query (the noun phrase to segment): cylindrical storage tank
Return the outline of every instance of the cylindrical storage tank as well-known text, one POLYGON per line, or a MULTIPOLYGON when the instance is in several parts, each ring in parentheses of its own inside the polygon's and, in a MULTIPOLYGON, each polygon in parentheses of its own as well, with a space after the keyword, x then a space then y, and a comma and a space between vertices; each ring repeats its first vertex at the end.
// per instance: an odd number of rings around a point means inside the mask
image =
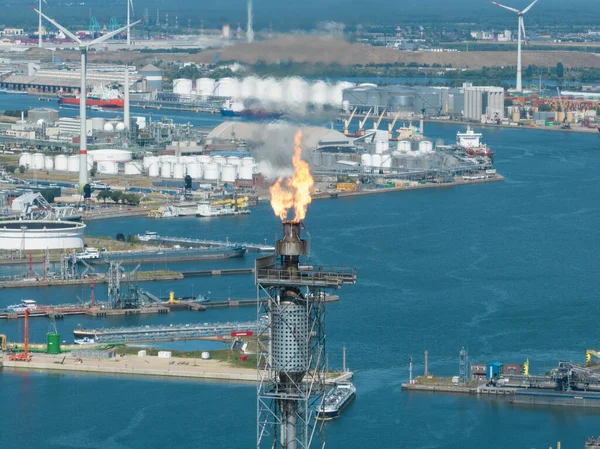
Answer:
POLYGON ((383 142, 379 140, 375 142, 375 152, 378 154, 384 153, 383 142))
POLYGON ((329 99, 329 85, 323 81, 317 81, 311 85, 310 90, 310 102, 316 105, 323 105, 328 103, 329 99))
POLYGON ((433 145, 431 141, 427 141, 425 140, 419 142, 419 152, 422 153, 429 153, 433 151, 433 145))
POLYGON ((197 161, 204 165, 210 163, 211 161, 211 157, 208 155, 198 155, 200 156, 196 156, 196 161, 197 161))
POLYGON ((178 179, 183 179, 185 176, 185 165, 182 163, 175 163, 173 166, 173 178, 178 179))
POLYGON ((68 157, 65 155, 56 155, 54 162, 54 169, 58 171, 67 171, 68 169, 68 157))
POLYGON ((222 78, 217 82, 215 90, 215 96, 224 97, 239 97, 240 88, 238 80, 234 78, 222 78))
POLYGON ((114 131, 114 127, 112 123, 105 123, 103 128, 105 132, 110 132, 114 131))
POLYGON ((24 153, 20 155, 19 160, 18 162, 19 166, 31 167, 32 165, 32 155, 29 153, 24 153))
POLYGON ((398 144, 398 151, 405 152, 410 152, 411 150, 411 143, 408 141, 399 141, 398 144))
POLYGON ((165 161, 161 163, 160 168, 160 174, 162 178, 171 178, 171 163, 166 161, 165 161))
POLYGON ((201 179, 202 175, 202 165, 198 162, 193 162, 188 164, 187 165, 187 175, 188 175, 193 179, 201 179))
POLYGON ((210 181, 217 181, 219 178, 219 165, 215 163, 209 163, 204 166, 204 179, 210 181))
POLYGON ((218 164, 216 165, 222 166, 226 164, 226 159, 222 156, 217 155, 217 156, 212 157, 212 162, 218 164))
MULTIPOLYGON (((343 96, 344 90, 354 87, 353 83, 345 81, 334 84, 330 89, 329 103, 332 105, 344 107, 343 96)), ((348 105, 348 111, 349 109, 349 103, 348 105)))
POLYGON ((240 166, 241 164, 241 160, 239 157, 235 156, 230 156, 226 158, 226 163, 230 165, 240 166))
POLYGON ((297 303, 295 295, 292 291, 286 291, 280 302, 280 306, 272 314, 271 330, 272 366, 275 371, 284 371, 287 376, 292 376, 294 382, 300 382, 304 374, 309 368, 309 346, 301 336, 309 336, 307 310, 306 306, 297 303))
POLYGON ((160 165, 158 161, 154 162, 156 163, 151 164, 148 168, 148 176, 151 177, 159 177, 160 173, 160 165))
POLYGON ((125 124, 122 122, 118 122, 115 127, 115 130, 118 131, 124 131, 125 129, 125 124))
POLYGON ((182 78, 178 79, 173 79, 173 93, 181 95, 187 96, 191 95, 192 91, 192 79, 187 79, 182 78))
POLYGON ((243 165, 239 167, 239 169, 238 178, 242 180, 252 180, 253 170, 253 166, 247 165, 243 165))
POLYGON ((45 165, 44 169, 49 171, 54 170, 54 159, 50 156, 46 156, 45 159, 45 165))
POLYGON ((371 154, 367 153, 365 153, 361 155, 361 165, 364 167, 370 167, 372 163, 372 159, 371 154))
POLYGON ((141 175, 143 172, 143 164, 139 162, 135 161, 137 162, 126 162, 124 165, 124 174, 127 175, 141 175))
POLYGON ((108 174, 113 175, 118 174, 118 165, 116 162, 110 161, 105 161, 103 162, 98 162, 97 167, 98 173, 104 174, 108 174))
POLYGON ((283 83, 283 87, 284 101, 289 104, 294 105, 303 105, 309 102, 310 89, 309 85, 306 81, 301 78, 297 77, 292 77, 284 80, 283 83))
POLYGON ((31 166, 32 168, 37 170, 44 169, 45 165, 45 157, 43 154, 39 153, 35 153, 32 157, 32 162, 31 166))
POLYGON ((244 78, 240 84, 239 89, 239 96, 244 99, 257 98, 257 93, 259 78, 252 76, 244 78))
POLYGON ((392 166, 392 155, 389 153, 387 153, 382 155, 382 160, 381 167, 384 168, 391 168, 392 166))
POLYGON ((373 154, 371 158, 371 166, 373 167, 380 168, 382 164, 382 155, 380 154, 373 154))
POLYGON ((202 96, 213 96, 215 88, 215 80, 210 78, 198 78, 196 81, 196 91, 197 95, 202 96))
POLYGON ((158 157, 154 156, 145 156, 143 159, 143 166, 144 170, 148 170, 148 168, 159 160, 158 157))
POLYGON ((60 335, 57 333, 52 332, 47 334, 47 354, 58 354, 61 352, 60 345, 60 335))
POLYGON ((67 163, 67 170, 70 172, 79 172, 80 159, 80 155, 70 155, 72 156, 68 156, 67 163))
POLYGON ((105 119, 101 117, 94 117, 91 119, 92 129, 92 130, 96 131, 100 131, 104 129, 105 121, 105 119))
POLYGON ((253 157, 245 157, 241 159, 241 165, 244 166, 254 166, 255 161, 253 157))
POLYGON ((221 180, 221 181, 230 183, 234 183, 236 179, 237 174, 237 170, 236 166, 232 165, 225 165, 222 167, 221 180))

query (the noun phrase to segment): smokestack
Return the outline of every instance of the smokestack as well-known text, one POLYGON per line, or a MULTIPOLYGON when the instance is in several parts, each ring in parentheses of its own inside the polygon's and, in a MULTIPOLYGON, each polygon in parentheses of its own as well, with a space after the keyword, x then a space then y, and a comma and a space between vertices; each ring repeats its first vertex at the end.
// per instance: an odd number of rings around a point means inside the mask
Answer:
POLYGON ((129 71, 128 66, 125 67, 124 90, 124 120, 125 130, 129 131, 130 125, 130 110, 129 91, 130 87, 129 78, 129 71))
POLYGON ((249 43, 253 42, 254 38, 253 23, 253 9, 252 0, 248 0, 247 5, 247 42, 249 43))
POLYGON ((86 105, 86 96, 87 98, 86 83, 87 76, 86 69, 86 58, 87 48, 81 50, 81 76, 80 99, 80 156, 79 179, 79 190, 81 191, 88 182, 87 154, 86 105))
POLYGON ((426 349, 424 352, 424 376, 427 377, 428 375, 428 352, 426 349))

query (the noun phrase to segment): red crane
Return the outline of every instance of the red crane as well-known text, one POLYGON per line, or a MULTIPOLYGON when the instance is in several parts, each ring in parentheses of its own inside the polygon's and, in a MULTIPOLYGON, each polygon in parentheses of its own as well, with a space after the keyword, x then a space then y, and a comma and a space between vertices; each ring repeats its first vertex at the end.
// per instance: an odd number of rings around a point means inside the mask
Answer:
POLYGON ((31 358, 28 351, 29 347, 29 331, 28 327, 29 321, 29 309, 26 308, 24 318, 24 354, 16 354, 9 357, 9 361, 19 361, 30 362, 31 358))

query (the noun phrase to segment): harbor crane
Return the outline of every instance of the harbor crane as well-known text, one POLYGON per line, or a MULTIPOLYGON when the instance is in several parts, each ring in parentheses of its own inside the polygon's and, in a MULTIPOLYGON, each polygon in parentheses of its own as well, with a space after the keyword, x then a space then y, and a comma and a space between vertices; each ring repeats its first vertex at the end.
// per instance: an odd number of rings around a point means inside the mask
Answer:
POLYGON ((394 141, 393 133, 393 129, 399 117, 400 113, 400 111, 398 111, 395 116, 391 124, 388 124, 388 140, 392 141, 393 139, 394 141))
POLYGON ((357 109, 357 107, 355 107, 350 116, 347 120, 344 120, 344 133, 345 135, 349 135, 349 125, 354 117, 356 113, 357 109))
POLYGON ((370 108, 363 120, 359 121, 359 128, 356 134, 358 135, 356 136, 364 136, 365 134, 364 127, 372 111, 372 108, 370 108))
POLYGON ((561 94, 560 87, 557 86, 557 90, 559 103, 562 111, 564 115, 561 126, 561 129, 570 129, 570 124, 567 120, 567 113, 564 104, 562 100, 562 96, 561 94))
POLYGON ((383 111, 376 122, 374 120, 374 129, 377 130, 386 112, 386 111, 385 107, 383 111))

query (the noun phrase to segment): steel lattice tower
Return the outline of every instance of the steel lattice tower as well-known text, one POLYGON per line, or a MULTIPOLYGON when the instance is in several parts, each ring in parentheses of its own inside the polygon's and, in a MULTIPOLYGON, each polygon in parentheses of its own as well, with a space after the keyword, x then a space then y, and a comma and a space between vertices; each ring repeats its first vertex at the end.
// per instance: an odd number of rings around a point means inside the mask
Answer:
POLYGON ((258 318, 268 315, 268 324, 258 335, 257 448, 266 447, 274 449, 309 449, 317 439, 321 441, 320 446, 324 446, 323 426, 315 419, 316 407, 322 400, 326 376, 325 335, 325 290, 356 283, 356 273, 354 268, 334 267, 313 267, 305 263, 309 253, 308 241, 301 239, 300 233, 304 226, 298 222, 283 222, 283 239, 277 241, 275 254, 256 259, 255 272, 258 300, 258 318))

